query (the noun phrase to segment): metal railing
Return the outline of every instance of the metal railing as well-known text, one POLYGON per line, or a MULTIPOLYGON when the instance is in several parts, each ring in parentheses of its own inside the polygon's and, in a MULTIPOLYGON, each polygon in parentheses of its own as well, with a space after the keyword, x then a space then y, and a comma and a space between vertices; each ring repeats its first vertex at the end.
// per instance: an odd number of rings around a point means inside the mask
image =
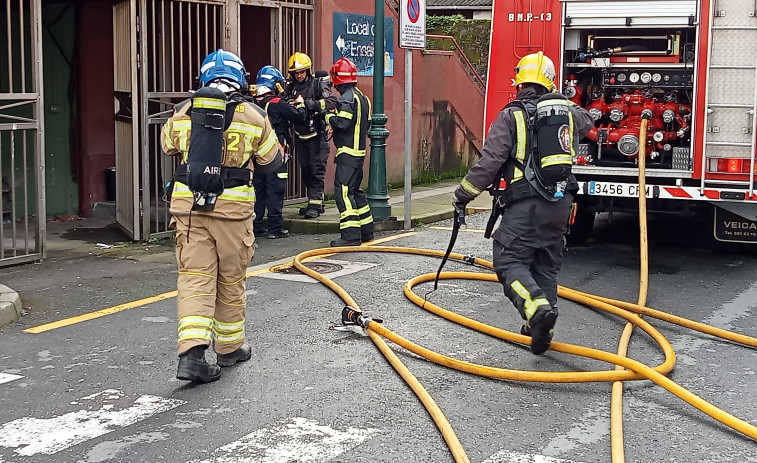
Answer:
POLYGON ((455 54, 467 68, 468 73, 470 74, 481 91, 485 91, 486 85, 484 81, 477 71, 453 36, 445 35, 427 34, 425 38, 433 40, 441 40, 441 49, 428 49, 428 41, 426 48, 422 53, 429 54, 443 54, 448 55, 455 54), (449 41, 452 48, 451 50, 446 50, 445 41, 449 41))

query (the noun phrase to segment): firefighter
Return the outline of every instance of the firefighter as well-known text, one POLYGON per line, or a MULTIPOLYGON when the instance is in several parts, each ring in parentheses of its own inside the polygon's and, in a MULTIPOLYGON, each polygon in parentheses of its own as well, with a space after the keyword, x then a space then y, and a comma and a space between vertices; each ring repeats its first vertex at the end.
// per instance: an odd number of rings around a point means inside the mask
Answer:
POLYGON ((292 143, 291 129, 292 123, 303 123, 306 118, 306 111, 303 98, 300 94, 292 104, 281 98, 281 94, 284 90, 285 79, 281 72, 273 66, 269 65, 261 68, 256 77, 256 104, 265 110, 283 149, 284 155, 284 165, 276 172, 266 174, 257 169, 252 176, 256 194, 254 228, 255 236, 261 236, 265 235, 270 239, 285 238, 289 236, 288 230, 283 229, 283 219, 282 212, 287 183, 288 173, 287 164, 289 160, 292 143), (263 229, 263 218, 268 209, 268 230, 263 229))
POLYGON ((295 153, 300 162, 302 177, 305 184, 308 201, 307 205, 298 212, 306 218, 315 218, 325 211, 324 204, 324 189, 326 165, 329 155, 329 147, 324 118, 325 113, 333 110, 336 106, 336 98, 331 91, 327 82, 313 76, 311 59, 304 53, 296 52, 289 58, 288 69, 291 79, 285 94, 292 100, 301 95, 305 102, 307 117, 305 121, 294 124, 295 140, 295 153))
MULTIPOLYGON (((557 302, 557 276, 562 262, 563 242, 568 224, 573 194, 578 190, 574 176, 562 198, 547 196, 539 193, 524 174, 527 155, 532 154, 533 131, 529 129, 539 98, 554 91, 555 69, 553 62, 540 51, 523 57, 515 69, 515 85, 518 91, 516 98, 527 111, 518 110, 518 105, 510 104, 502 110, 490 128, 483 147, 481 158, 471 168, 454 193, 453 205, 457 211, 463 211, 466 205, 501 176, 504 187, 502 198, 506 198, 499 227, 493 234, 493 264, 506 296, 511 300, 526 323, 521 332, 532 337, 531 352, 538 355, 547 350, 552 338, 552 330, 558 315, 557 302)), ((573 146, 594 124, 586 110, 566 100, 567 109, 574 128, 569 146, 573 146)), ((571 161, 568 155, 568 168, 571 161)))
POLYGON ((198 89, 192 98, 176 105, 173 114, 163 126, 161 134, 162 149, 169 155, 182 156, 174 178, 170 204, 171 226, 176 228, 176 252, 178 267, 178 360, 177 378, 200 383, 213 382, 221 377, 221 368, 251 359, 251 346, 245 342, 245 315, 246 301, 245 274, 254 252, 253 220, 255 195, 252 180, 252 170, 275 171, 282 165, 282 157, 276 135, 263 110, 250 101, 248 95, 247 73, 241 60, 232 53, 220 49, 207 55, 201 66, 198 89), (212 340, 218 364, 210 364, 205 357, 205 352, 212 340))
POLYGON ((335 177, 335 198, 337 207, 340 213, 340 238, 330 242, 331 246, 358 246, 363 242, 373 240, 374 230, 373 218, 364 191, 360 188, 363 177, 363 166, 366 153, 367 132, 371 122, 371 102, 357 86, 357 69, 354 63, 346 58, 340 58, 333 65, 330 71, 331 79, 340 95, 335 112, 326 114, 326 120, 333 131, 333 139, 336 150, 335 159, 336 166, 335 177))

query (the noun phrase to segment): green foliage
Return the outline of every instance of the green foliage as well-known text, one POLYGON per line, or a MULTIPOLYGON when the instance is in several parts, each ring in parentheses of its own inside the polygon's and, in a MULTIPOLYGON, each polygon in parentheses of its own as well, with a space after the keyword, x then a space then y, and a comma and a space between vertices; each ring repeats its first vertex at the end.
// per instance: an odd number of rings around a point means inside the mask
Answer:
MULTIPOLYGON (((427 33, 429 34, 453 36, 480 76, 485 80, 487 75, 489 44, 491 21, 487 19, 467 19, 460 15, 451 16, 428 16, 426 23, 427 33)), ((453 41, 440 39, 427 39, 427 50, 437 50, 454 51, 453 41)))

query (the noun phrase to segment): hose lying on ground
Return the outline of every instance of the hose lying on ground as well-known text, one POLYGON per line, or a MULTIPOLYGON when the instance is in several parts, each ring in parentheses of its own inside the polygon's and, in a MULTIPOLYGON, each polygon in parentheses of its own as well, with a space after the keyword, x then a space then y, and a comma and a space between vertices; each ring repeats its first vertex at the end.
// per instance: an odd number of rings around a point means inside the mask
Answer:
MULTIPOLYGON (((620 370, 561 372, 512 370, 475 364, 451 358, 422 347, 396 334, 381 324, 367 318, 364 328, 382 353, 408 384, 424 405, 442 434, 456 462, 469 462, 468 457, 446 418, 427 391, 390 349, 382 338, 440 365, 480 376, 517 381, 559 383, 622 381, 649 379, 716 420, 757 441, 757 427, 722 410, 687 390, 665 376, 675 365, 675 354, 671 345, 661 333, 636 314, 641 314, 748 346, 757 347, 757 338, 728 332, 640 305, 596 296, 559 286, 557 295, 618 316, 637 326, 651 336, 660 347, 665 357, 665 362, 653 368, 623 356, 595 349, 553 341, 550 345, 551 350, 599 360, 625 368, 620 370)), ((346 305, 359 310, 358 304, 344 289, 328 278, 304 265, 304 260, 328 254, 358 252, 382 252, 443 257, 445 252, 433 250, 385 246, 362 246, 315 249, 301 253, 294 258, 293 265, 299 270, 324 284, 340 297, 346 305)), ((437 274, 429 273, 411 279, 404 285, 405 296, 420 307, 461 325, 510 342, 530 345, 529 337, 491 326, 446 310, 427 301, 412 291, 416 285, 434 280, 437 274)), ((494 273, 442 272, 439 279, 460 279, 498 282, 494 273)), ((451 252, 449 259, 470 263, 471 257, 451 252)), ((472 264, 492 269, 491 262, 476 258, 472 264)))

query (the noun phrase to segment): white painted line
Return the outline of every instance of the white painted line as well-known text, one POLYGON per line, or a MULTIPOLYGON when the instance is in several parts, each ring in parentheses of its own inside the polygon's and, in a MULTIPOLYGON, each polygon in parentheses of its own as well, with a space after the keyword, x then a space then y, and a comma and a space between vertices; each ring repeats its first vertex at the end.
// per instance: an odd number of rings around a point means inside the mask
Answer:
POLYGON ((25 417, 0 425, 0 447, 15 448, 14 453, 25 456, 40 454, 51 455, 90 439, 104 435, 120 427, 125 427, 152 416, 172 409, 187 402, 176 399, 170 399, 149 395, 140 396, 131 406, 124 408, 116 407, 115 402, 123 398, 123 392, 110 389, 82 398, 79 402, 85 409, 46 419, 25 417), (99 405, 98 410, 89 410, 99 405))
POLYGON ((551 457, 548 456, 524 454, 502 451, 500 451, 492 455, 482 463, 580 463, 573 460, 568 460, 551 457))
POLYGON ((0 384, 1 384, 13 381, 18 379, 23 378, 23 376, 11 374, 4 373, 0 373, 0 384))
POLYGON ((285 463, 289 462, 308 463, 324 462, 336 457, 357 446, 380 431, 376 429, 349 428, 345 431, 340 431, 304 418, 294 418, 293 423, 270 429, 260 429, 214 451, 210 457, 202 460, 193 460, 192 463, 285 463))
MULTIPOLYGON (((377 266, 379 264, 346 261, 322 258, 318 258, 307 263, 310 265, 316 265, 320 263, 324 263, 341 266, 343 269, 333 272, 323 273, 330 279, 331 279, 369 269, 377 266)), ((258 275, 258 277, 291 281, 295 281, 320 284, 320 282, 309 276, 296 271, 296 273, 290 273, 269 272, 258 275)))

